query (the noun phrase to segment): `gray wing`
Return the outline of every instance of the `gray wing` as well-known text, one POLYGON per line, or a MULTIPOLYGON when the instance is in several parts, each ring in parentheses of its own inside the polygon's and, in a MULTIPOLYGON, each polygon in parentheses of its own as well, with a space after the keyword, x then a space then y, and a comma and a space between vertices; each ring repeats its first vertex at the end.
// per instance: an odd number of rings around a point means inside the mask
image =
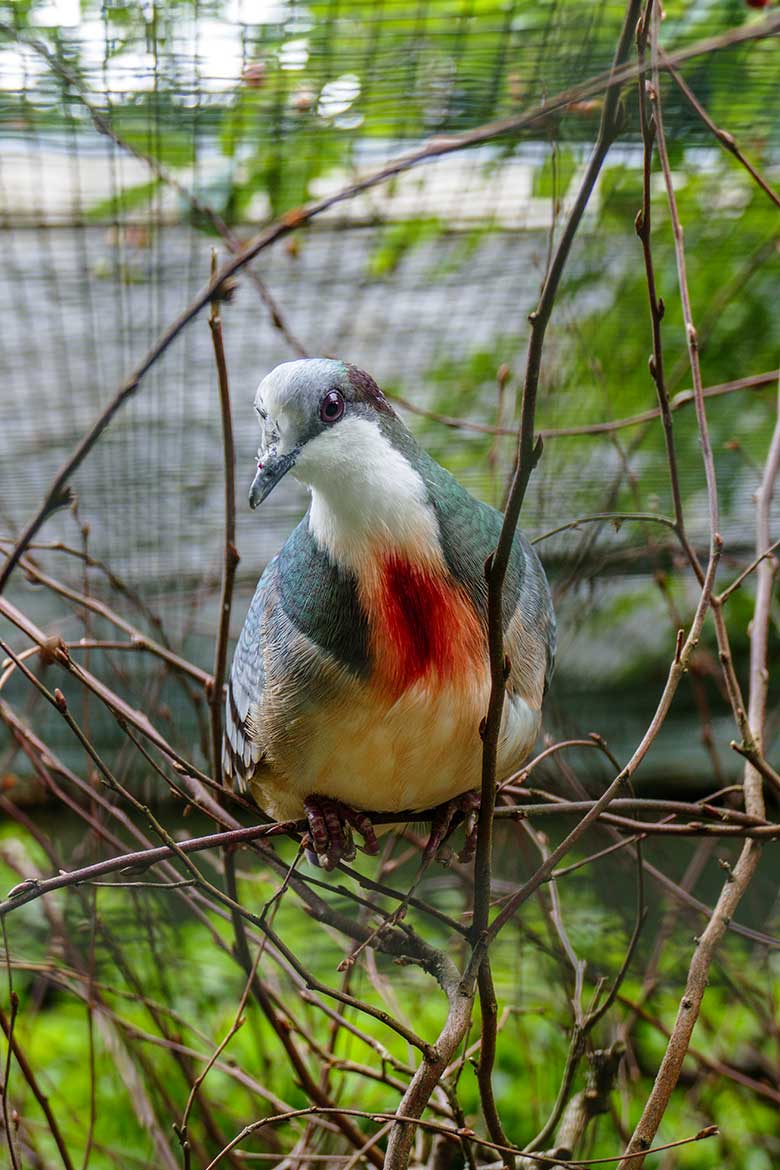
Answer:
POLYGON ((518 694, 536 709, 540 709, 542 699, 548 688, 554 670, 556 646, 556 624, 549 585, 543 568, 535 551, 522 533, 515 535, 512 558, 516 563, 510 584, 510 599, 515 603, 505 627, 505 647, 511 666, 508 688, 510 692, 518 694))
POLYGON ((305 734, 305 713, 320 707, 325 697, 331 696, 339 680, 368 674, 370 661, 367 618, 361 607, 355 577, 338 569, 315 544, 304 518, 262 574, 236 647, 228 687, 223 756, 224 773, 243 791, 265 762, 266 753, 273 755, 282 741, 288 742, 293 725, 297 736, 305 734))
POLYGON ((266 615, 272 596, 272 584, 276 561, 275 557, 267 566, 259 581, 235 650, 228 684, 223 745, 223 769, 225 776, 236 784, 240 791, 245 791, 248 781, 262 757, 262 749, 253 736, 250 711, 261 704, 265 685, 264 652, 266 615))

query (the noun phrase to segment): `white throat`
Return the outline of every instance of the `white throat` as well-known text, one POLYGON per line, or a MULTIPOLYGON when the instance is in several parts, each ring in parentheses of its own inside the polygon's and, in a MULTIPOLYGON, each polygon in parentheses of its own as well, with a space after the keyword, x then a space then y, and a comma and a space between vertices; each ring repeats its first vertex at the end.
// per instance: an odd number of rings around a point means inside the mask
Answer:
POLYGON ((308 526, 318 545, 329 553, 334 561, 360 574, 369 571, 378 553, 393 551, 440 566, 442 559, 437 523, 421 476, 383 435, 377 423, 365 418, 346 418, 304 445, 292 473, 311 488, 312 497, 308 526))

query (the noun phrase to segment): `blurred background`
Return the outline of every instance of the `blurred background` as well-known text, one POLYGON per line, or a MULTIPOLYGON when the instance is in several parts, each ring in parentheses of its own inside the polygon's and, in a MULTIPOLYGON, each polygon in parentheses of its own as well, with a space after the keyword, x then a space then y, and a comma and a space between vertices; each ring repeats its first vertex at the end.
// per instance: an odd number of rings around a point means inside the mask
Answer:
MULTIPOLYGON (((436 136, 455 134, 531 107, 609 67, 624 8, 611 0, 402 0, 294 3, 271 0, 17 1, 0 5, 0 209, 3 378, 0 384, 0 531, 11 540, 84 430, 149 346, 208 278, 213 247, 226 257, 225 233, 242 242, 275 217, 436 136)), ((513 428, 531 310, 597 129, 601 99, 578 100, 528 129, 424 165, 337 207, 263 254, 253 268, 277 306, 271 311, 247 273, 223 315, 236 435, 239 569, 232 624, 238 632, 259 572, 305 508, 305 494, 289 479, 257 515, 245 503, 257 443, 251 403, 256 383, 275 364, 303 353, 337 355, 364 367, 412 408, 398 407, 422 442, 476 494, 501 506, 514 455, 515 441, 471 426, 513 428), (453 427, 419 412, 465 420, 453 427)), ((649 522, 589 523, 544 537, 579 516, 607 511, 672 514, 661 427, 657 419, 599 435, 554 434, 654 409, 649 320, 640 245, 633 228, 641 194, 641 151, 633 87, 628 87, 626 130, 608 158, 577 239, 547 339, 537 423, 549 433, 521 517, 554 581, 560 626, 559 667, 546 713, 550 734, 603 733, 620 759, 627 756, 651 714, 693 592, 668 530, 649 522)), ((224 516, 219 406, 209 330, 202 313, 156 365, 76 475, 77 510, 50 517, 38 539, 88 552, 125 584, 120 597, 105 572, 59 550, 35 550, 38 566, 79 591, 106 598, 143 630, 159 631, 207 671, 213 661, 224 516)), ((664 108, 708 387, 768 372, 756 386, 710 399, 709 413, 722 496, 725 578, 752 557, 754 489, 769 435, 778 353, 778 213, 666 78, 664 108)), ((780 102, 776 46, 768 40, 695 59, 681 70, 696 96, 770 178, 780 176, 780 102)), ((706 644, 688 686, 639 775, 640 785, 712 788, 736 771, 731 727, 706 644)), ((151 657, 93 658, 136 702, 195 735, 191 701, 151 657)), ((653 247, 667 310, 664 333, 670 395, 690 387, 668 219, 658 175, 653 247)), ((743 0, 669 0, 663 42, 678 48, 757 18, 743 0)), ((706 547, 706 501, 693 409, 685 405, 674 415, 686 514, 693 543, 706 547)), ((86 631, 77 607, 17 575, 11 596, 48 631, 76 639, 86 631)), ((68 732, 54 721, 48 733, 68 758, 68 732)), ((8 754, 6 772, 23 778, 24 762, 8 754)), ((92 614, 87 629, 105 635, 111 628, 92 614)))

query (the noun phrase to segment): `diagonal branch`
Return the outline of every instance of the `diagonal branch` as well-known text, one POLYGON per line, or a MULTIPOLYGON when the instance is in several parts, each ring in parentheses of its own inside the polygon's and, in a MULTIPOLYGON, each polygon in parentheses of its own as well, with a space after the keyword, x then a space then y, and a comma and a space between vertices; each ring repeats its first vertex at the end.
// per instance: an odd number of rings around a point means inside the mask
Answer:
POLYGON ((660 56, 660 64, 666 69, 698 116, 728 152, 732 154, 776 206, 780 209, 780 196, 758 170, 744 155, 733 136, 728 132, 717 126, 679 72, 669 60, 667 55, 661 49, 660 56))
MULTIPOLYGON (((649 1097, 621 1161, 621 1170, 640 1170, 675 1089, 706 990, 710 966, 723 935, 756 871, 761 853, 760 842, 747 839, 734 868, 728 867, 726 881, 704 932, 697 941, 672 1031, 649 1097)), ((768 683, 767 646, 771 592, 776 565, 767 557, 757 567, 758 586, 751 630, 750 692, 748 723, 752 740, 760 746, 764 726, 768 683)), ((653 7, 653 81, 659 149, 675 239, 681 296, 695 387, 698 364, 696 334, 691 317, 683 251, 682 234, 663 129, 657 43, 659 12, 653 7)), ((780 399, 779 410, 757 498, 756 552, 760 556, 769 546, 770 503, 780 467, 780 399)), ((744 777, 746 812, 763 817, 764 811, 760 772, 749 762, 744 777)), ((704 429, 702 435, 710 498, 712 541, 717 539, 717 500, 704 429)), ((700 403, 700 424, 704 405, 700 403)))

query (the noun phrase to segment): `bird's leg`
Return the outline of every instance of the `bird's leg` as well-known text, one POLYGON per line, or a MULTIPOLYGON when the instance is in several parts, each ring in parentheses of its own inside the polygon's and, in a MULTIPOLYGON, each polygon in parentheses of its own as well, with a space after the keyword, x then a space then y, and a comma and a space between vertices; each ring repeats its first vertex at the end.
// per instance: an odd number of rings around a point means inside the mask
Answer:
POLYGON ((476 849, 477 831, 477 815, 480 804, 480 791, 472 789, 438 806, 433 813, 430 835, 423 854, 423 865, 427 866, 433 859, 457 822, 458 815, 463 815, 466 837, 464 845, 458 856, 461 863, 472 860, 476 849))
POLYGON ((471 861, 476 853, 478 830, 479 811, 481 803, 481 792, 477 789, 470 789, 459 798, 464 818, 465 842, 459 854, 459 859, 462 863, 471 861))
POLYGON ((377 854, 379 847, 372 821, 367 813, 355 809, 333 798, 311 795, 304 800, 304 806, 309 826, 309 835, 317 861, 324 869, 331 870, 341 861, 352 861, 356 851, 351 831, 352 826, 363 836, 363 850, 369 854, 377 854))

